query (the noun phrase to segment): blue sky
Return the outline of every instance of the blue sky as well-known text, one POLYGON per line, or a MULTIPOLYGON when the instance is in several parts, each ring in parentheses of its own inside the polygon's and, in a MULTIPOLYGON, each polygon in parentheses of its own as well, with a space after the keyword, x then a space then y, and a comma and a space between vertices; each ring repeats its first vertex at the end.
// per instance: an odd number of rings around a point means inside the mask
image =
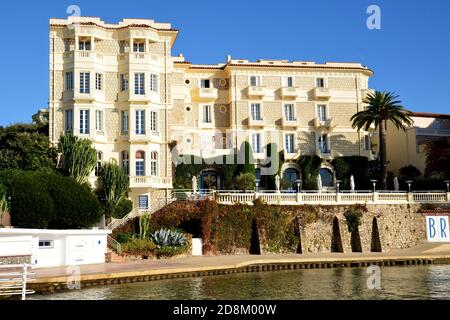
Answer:
POLYGON ((1 2, 0 24, 2 35, 0 55, 0 64, 3 75, 0 79, 0 125, 31 121, 31 115, 39 108, 46 107, 48 98, 48 18, 53 17, 67 18, 66 8, 72 4, 78 5, 83 16, 100 16, 105 22, 117 22, 123 18, 148 18, 163 22, 168 22, 181 31, 173 50, 174 56, 182 52, 188 60, 197 63, 213 63, 224 62, 227 54, 235 58, 255 60, 260 58, 297 60, 361 62, 376 72, 370 83, 371 88, 394 91, 399 94, 405 106, 414 111, 450 113, 450 103, 447 96, 450 90, 450 0, 413 1, 399 0, 394 1, 334 0, 313 1, 293 0, 261 1, 228 0, 224 1, 205 0, 193 1, 132 0, 122 1, 29 1, 17 0, 1 2), (366 10, 371 3, 381 7, 381 30, 369 30, 366 26, 367 15, 366 10))

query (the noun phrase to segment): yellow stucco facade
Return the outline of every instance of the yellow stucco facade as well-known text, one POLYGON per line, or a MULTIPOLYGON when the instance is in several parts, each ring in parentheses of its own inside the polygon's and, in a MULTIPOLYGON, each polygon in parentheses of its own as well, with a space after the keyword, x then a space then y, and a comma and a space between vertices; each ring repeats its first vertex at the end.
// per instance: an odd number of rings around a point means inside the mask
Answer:
POLYGON ((322 156, 324 164, 339 156, 363 156, 374 158, 366 137, 372 132, 358 132, 351 127, 350 116, 363 109, 362 100, 369 90, 368 86, 372 71, 359 63, 324 63, 278 60, 259 60, 255 62, 227 57, 225 62, 214 65, 192 64, 182 56, 172 56, 171 50, 179 32, 169 24, 139 19, 125 19, 117 24, 108 24, 98 18, 72 17, 68 19, 50 19, 50 79, 49 118, 51 143, 57 144, 61 134, 68 132, 90 139, 99 153, 99 162, 114 161, 126 166, 130 175, 131 189, 130 197, 137 206, 140 195, 147 195, 150 202, 153 197, 167 196, 172 187, 172 163, 169 143, 176 140, 178 152, 198 155, 205 158, 229 153, 246 140, 251 143, 256 159, 262 159, 265 145, 274 142, 284 153, 287 162, 303 154, 322 156))

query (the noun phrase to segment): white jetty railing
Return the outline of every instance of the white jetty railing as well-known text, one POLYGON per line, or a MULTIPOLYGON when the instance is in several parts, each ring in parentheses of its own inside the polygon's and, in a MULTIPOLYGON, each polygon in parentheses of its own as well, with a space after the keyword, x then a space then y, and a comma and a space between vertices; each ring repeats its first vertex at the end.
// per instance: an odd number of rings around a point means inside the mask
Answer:
POLYGON ((0 265, 0 296, 9 296, 20 295, 22 300, 26 300, 26 295, 35 293, 33 292, 35 291, 27 289, 27 283, 34 280, 35 273, 31 272, 28 270, 32 266, 29 264, 18 264, 12 265, 0 265))
POLYGON ((429 203, 450 203, 450 193, 440 192, 369 192, 347 193, 299 192, 301 193, 254 192, 230 192, 218 191, 214 194, 217 202, 221 204, 233 204, 237 203, 252 204, 255 199, 260 199, 267 204, 286 205, 317 204, 341 204, 345 205, 358 204, 405 204, 418 203, 422 204, 429 203))

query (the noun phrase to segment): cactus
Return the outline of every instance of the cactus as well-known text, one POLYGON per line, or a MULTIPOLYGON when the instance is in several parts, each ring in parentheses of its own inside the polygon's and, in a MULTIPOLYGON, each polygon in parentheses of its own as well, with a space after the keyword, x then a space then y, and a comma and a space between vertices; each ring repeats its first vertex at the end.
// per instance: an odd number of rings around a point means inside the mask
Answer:
POLYGON ((152 234, 150 236, 153 241, 157 246, 159 248, 168 246, 172 247, 176 247, 184 245, 187 243, 187 239, 186 239, 185 235, 180 232, 173 230, 167 229, 161 228, 163 229, 158 230, 152 234))
POLYGON ((148 236, 147 235, 150 224, 150 214, 146 212, 147 213, 143 213, 139 218, 139 227, 140 231, 139 233, 140 239, 144 239, 148 236))

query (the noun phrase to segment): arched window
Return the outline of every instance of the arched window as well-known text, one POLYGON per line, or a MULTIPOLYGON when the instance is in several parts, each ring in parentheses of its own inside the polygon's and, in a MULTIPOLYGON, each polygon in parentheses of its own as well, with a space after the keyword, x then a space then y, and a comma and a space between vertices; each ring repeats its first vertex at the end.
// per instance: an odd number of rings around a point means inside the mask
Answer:
POLYGON ((322 185, 325 187, 331 187, 334 185, 334 181, 333 174, 331 170, 327 168, 321 168, 320 171, 320 176, 322 181, 322 185))
POLYGON ((158 169, 158 154, 156 151, 152 151, 154 152, 151 152, 150 167, 150 175, 152 176, 156 176, 158 175, 157 171, 158 173, 157 167, 158 169))
POLYGON ((103 153, 101 151, 97 151, 97 163, 95 169, 95 175, 98 176, 101 174, 103 158, 103 153))
POLYGON ((122 151, 121 154, 121 166, 124 171, 128 176, 129 173, 129 153, 126 151, 122 151))
POLYGON ((136 176, 145 176, 145 152, 141 150, 140 150, 136 152, 136 176))

